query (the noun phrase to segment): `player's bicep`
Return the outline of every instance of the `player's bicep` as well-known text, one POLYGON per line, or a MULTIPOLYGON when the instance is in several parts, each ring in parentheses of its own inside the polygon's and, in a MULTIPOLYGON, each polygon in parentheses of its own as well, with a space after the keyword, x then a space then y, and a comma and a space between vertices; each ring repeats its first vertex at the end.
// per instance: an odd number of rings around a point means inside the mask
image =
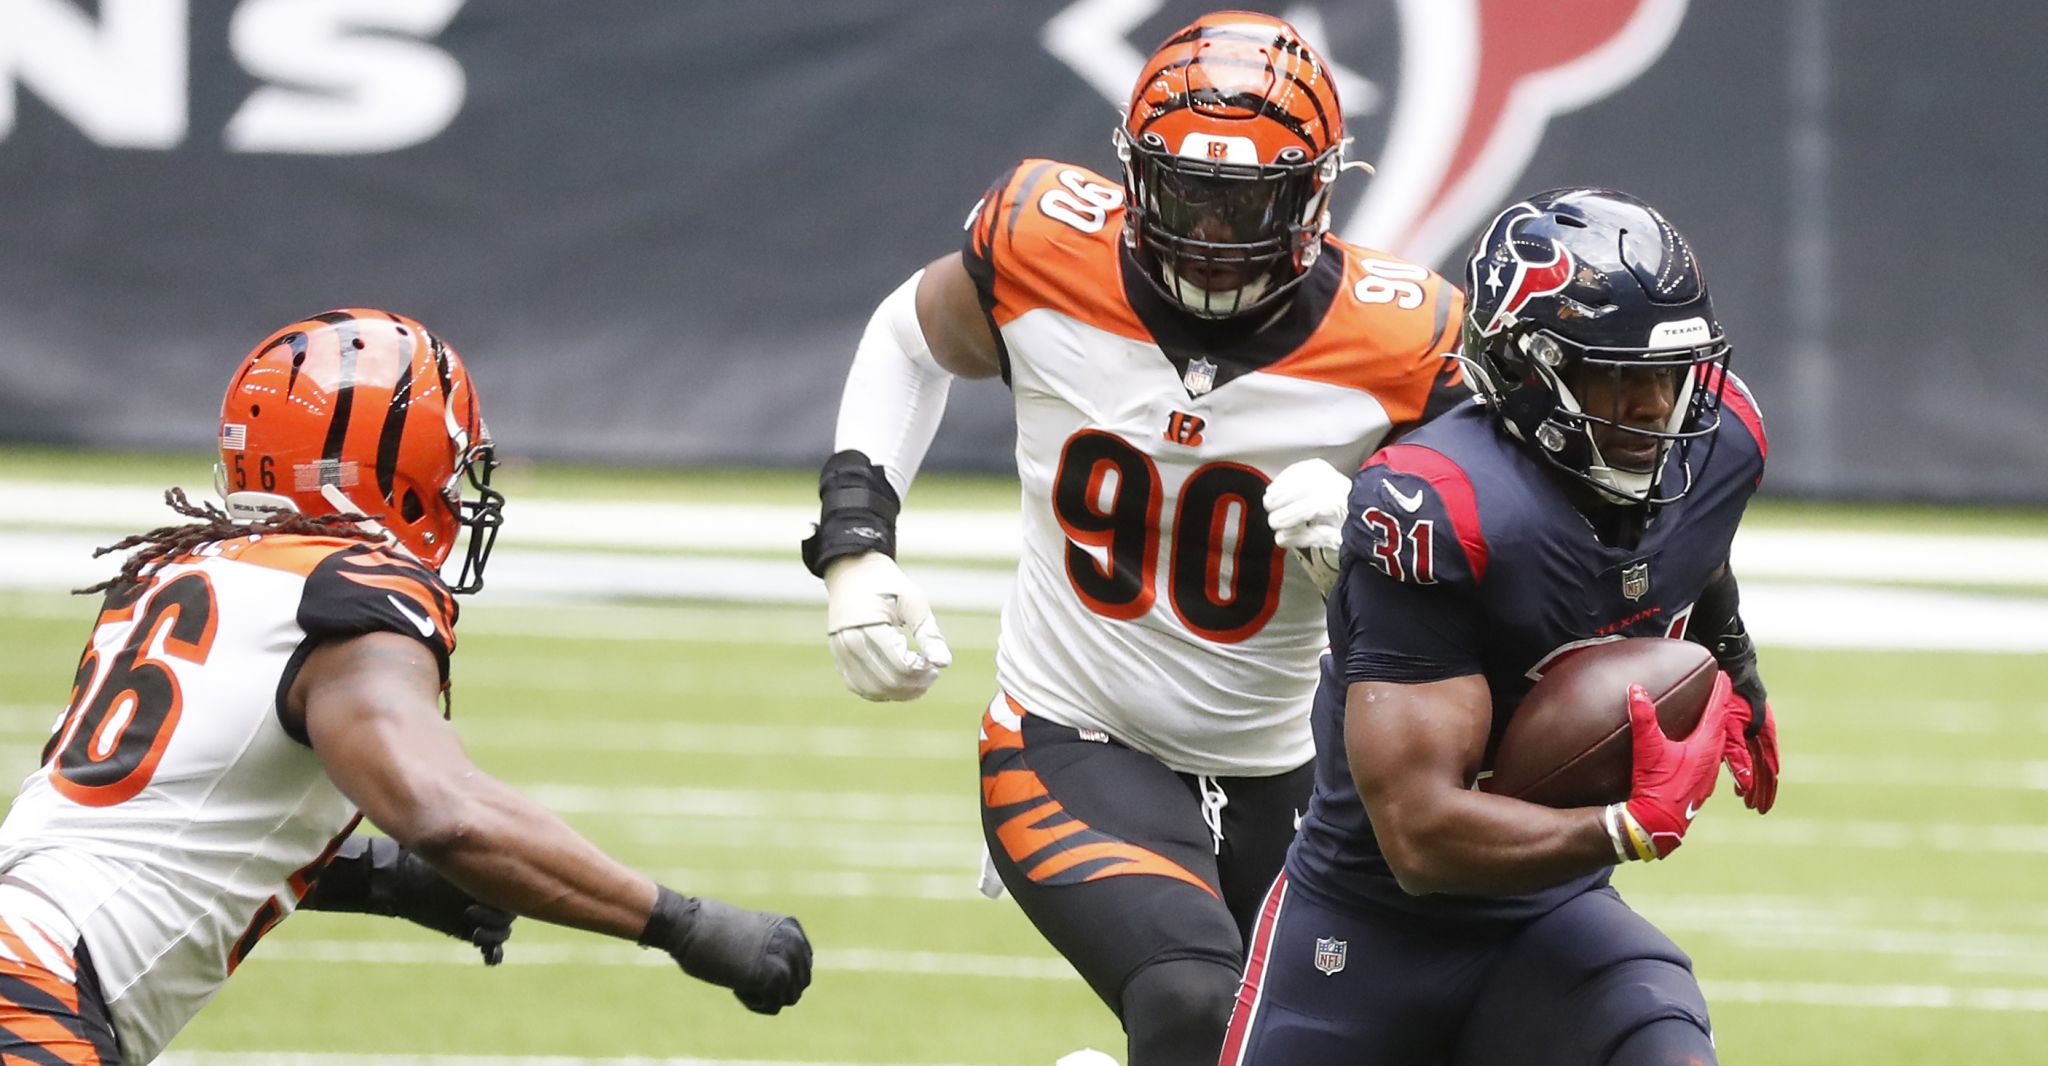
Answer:
POLYGON ((1468 787, 1480 769, 1491 721, 1491 692, 1483 676, 1474 674, 1417 684, 1371 681, 1356 682, 1347 686, 1345 744, 1353 779, 1374 823, 1394 828, 1426 821, 1428 807, 1447 790, 1460 791, 1468 787))
POLYGON ((371 633, 321 644, 307 657, 289 698, 311 745, 337 788, 377 826, 407 845, 432 832, 458 805, 465 783, 477 772, 449 724, 440 716, 440 666, 425 643, 393 633, 371 633))
POLYGON ((964 378, 988 378, 1000 374, 1001 366, 998 345, 977 284, 969 272, 962 252, 943 256, 928 265, 915 293, 918 322, 935 361, 949 372, 964 378))

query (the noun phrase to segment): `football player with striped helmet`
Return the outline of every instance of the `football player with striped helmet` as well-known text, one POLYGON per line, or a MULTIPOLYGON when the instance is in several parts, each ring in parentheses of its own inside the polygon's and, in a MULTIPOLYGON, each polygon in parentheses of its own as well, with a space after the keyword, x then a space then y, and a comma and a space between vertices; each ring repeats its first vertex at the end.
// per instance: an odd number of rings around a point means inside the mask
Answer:
POLYGON ((941 418, 952 379, 1000 377, 1014 392, 1024 552, 1000 626, 995 683, 980 732, 986 891, 1007 891, 1125 1024, 1130 1066, 1214 1061, 1259 896, 1274 877, 1308 792, 1312 747, 1305 720, 1323 640, 1323 587, 1334 573, 1349 476, 1385 437, 1470 394, 1449 359, 1463 302, 1458 290, 1428 269, 1329 235, 1331 187, 1345 170, 1343 116, 1329 66, 1289 24, 1267 15, 1225 10, 1174 32, 1147 61, 1113 137, 1121 181, 1058 160, 1028 159, 1002 175, 973 210, 963 250, 935 260, 881 302, 855 352, 820 490, 823 514, 802 556, 828 587, 828 645, 849 688, 871 701, 919 698, 952 658, 924 595, 895 560, 895 519, 941 418))
POLYGON ((545 810, 474 766, 443 715, 459 593, 479 588, 503 502, 489 482, 495 454, 469 373, 455 351, 415 320, 355 308, 301 320, 263 340, 236 370, 222 409, 218 477, 227 509, 167 496, 191 522, 133 536, 106 550, 134 549, 115 578, 85 591, 107 594, 76 672, 72 701, 0 828, 0 1060, 115 1065, 153 1060, 273 926, 299 909, 397 915, 476 944, 496 963, 514 914, 620 937, 667 951, 688 975, 732 989, 748 1009, 771 1014, 796 1001, 810 979, 810 946, 795 919, 680 894, 615 861, 545 810), (471 537, 453 588, 439 574, 465 528, 471 537), (387 836, 354 835, 365 816, 387 836))

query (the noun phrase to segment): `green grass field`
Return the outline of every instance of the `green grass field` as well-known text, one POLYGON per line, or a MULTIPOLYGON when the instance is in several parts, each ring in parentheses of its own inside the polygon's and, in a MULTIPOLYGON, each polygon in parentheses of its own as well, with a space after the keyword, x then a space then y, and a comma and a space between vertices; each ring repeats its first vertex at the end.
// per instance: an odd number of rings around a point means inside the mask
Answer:
MULTIPOLYGON (((488 971, 457 945, 403 923, 305 914, 275 931, 174 1048, 185 1061, 278 1061, 291 1052, 663 1058, 784 1062, 1042 1064, 1084 1044, 1121 1051, 1116 1025, 1009 904, 975 896, 974 728, 993 676, 986 618, 953 626, 961 660, 926 700, 912 705, 866 705, 842 691, 808 610, 724 607, 494 608, 487 595, 466 610, 454 692, 456 720, 482 765, 554 805, 607 849, 681 887, 799 914, 819 949, 816 984, 801 1005, 777 1019, 759 1018, 630 946, 524 923, 500 968, 488 971)), ((1787 775, 1778 811, 1761 820, 1724 797, 1673 862, 1623 873, 1623 891, 1694 954, 1714 1004, 1724 1061, 1759 1066, 1799 1063, 1993 1063, 2040 1060, 2048 1016, 2048 668, 2036 657, 1772 652, 1764 660, 1782 715, 1787 775)), ((85 604, 50 594, 0 593, 0 706, 6 758, 24 773, 66 687, 85 624, 85 604)))
MULTIPOLYGON (((844 692, 831 666, 817 609, 672 604, 518 606, 486 594, 465 606, 454 683, 456 722, 481 764, 547 803, 612 852, 680 888, 799 914, 818 948, 817 981, 803 1003, 779 1018, 759 1018, 633 946, 523 922, 501 968, 485 969, 460 945, 402 922, 313 914, 294 918, 269 937, 173 1048, 177 1063, 341 1065, 446 1054, 443 1066, 625 1066, 626 1062, 1042 1066, 1083 1045, 1122 1053, 1117 1025, 1011 905, 977 896, 974 733, 992 684, 993 617, 946 614, 958 661, 928 698, 910 705, 868 705, 844 692)), ((1777 811, 1761 820, 1723 796, 1672 862, 1622 872, 1621 889, 1696 957, 1727 1064, 1980 1064, 2048 1060, 2048 658, 2040 656, 1814 652, 1766 647, 1763 662, 1780 713, 1787 775, 1777 811)), ((0 591, 0 770, 26 774, 65 694, 92 607, 55 593, 0 591)), ((613 471, 512 467, 502 482, 518 496, 800 504, 812 498, 812 479, 800 473, 613 471)), ((1763 503, 1752 523, 1863 529, 1913 527, 1967 533, 2048 534, 2048 514, 1823 507, 1763 503)), ((204 486, 206 462, 187 457, 84 455, 56 450, 0 449, 0 477, 204 486)), ((1014 481, 925 478, 915 492, 919 506, 1015 507, 1014 481)))

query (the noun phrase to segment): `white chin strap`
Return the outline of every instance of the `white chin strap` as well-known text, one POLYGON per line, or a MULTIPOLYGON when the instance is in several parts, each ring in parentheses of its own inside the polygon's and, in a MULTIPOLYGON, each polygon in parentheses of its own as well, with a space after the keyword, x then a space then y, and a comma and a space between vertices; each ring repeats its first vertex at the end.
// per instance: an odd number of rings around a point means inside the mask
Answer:
POLYGON ((1161 274, 1168 290, 1180 304, 1195 312, 1208 315, 1229 314, 1255 305, 1265 294, 1271 284, 1270 276, 1262 274, 1239 288, 1223 290, 1208 290, 1182 278, 1169 266, 1161 264, 1161 274))
MULTIPOLYGON (((1649 470, 1640 472, 1614 467, 1606 463, 1589 429, 1586 433, 1592 458, 1586 474, 1598 485, 1622 502, 1641 502, 1648 499, 1654 487, 1655 479, 1667 461, 1673 442, 1668 440, 1661 441, 1649 470)), ((1676 433, 1682 427, 1689 411, 1697 376, 1690 372, 1685 375, 1663 429, 1664 433, 1676 433)), ((1562 401, 1571 411, 1583 413, 1583 408, 1561 378, 1553 374, 1552 379, 1562 401)))
POLYGON ((214 467, 214 481, 216 490, 230 519, 239 522, 258 522, 280 513, 297 513, 299 508, 288 496, 252 490, 229 491, 227 484, 227 469, 225 463, 216 460, 214 467))
MULTIPOLYGON (((216 490, 223 500, 224 508, 231 519, 238 522, 259 522, 279 514, 300 513, 300 509, 291 498, 279 494, 245 490, 229 492, 226 488, 225 464, 215 462, 216 490)), ((348 498, 336 485, 322 485, 321 496, 337 514, 359 513, 361 509, 348 498)), ((402 550, 405 546, 384 527, 373 519, 366 518, 356 524, 366 533, 402 550)))
MULTIPOLYGON (((1647 498, 1653 485, 1654 472, 1635 472, 1598 463, 1598 447, 1593 445, 1595 461, 1588 469, 1588 476, 1600 486, 1622 501, 1631 503, 1640 502, 1647 498)), ((1660 445, 1658 456, 1660 466, 1669 445, 1660 445)))

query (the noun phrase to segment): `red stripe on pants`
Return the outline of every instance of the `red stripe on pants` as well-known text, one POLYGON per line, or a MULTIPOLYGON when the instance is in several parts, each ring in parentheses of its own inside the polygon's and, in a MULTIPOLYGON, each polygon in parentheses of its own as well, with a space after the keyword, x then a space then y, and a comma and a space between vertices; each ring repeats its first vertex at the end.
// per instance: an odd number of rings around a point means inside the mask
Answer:
POLYGON ((1246 966, 1218 1066, 1242 1066, 1250 1033, 1262 995, 1268 957, 1272 946, 1287 886, 1287 875, 1282 871, 1269 890, 1253 933, 1246 966))

